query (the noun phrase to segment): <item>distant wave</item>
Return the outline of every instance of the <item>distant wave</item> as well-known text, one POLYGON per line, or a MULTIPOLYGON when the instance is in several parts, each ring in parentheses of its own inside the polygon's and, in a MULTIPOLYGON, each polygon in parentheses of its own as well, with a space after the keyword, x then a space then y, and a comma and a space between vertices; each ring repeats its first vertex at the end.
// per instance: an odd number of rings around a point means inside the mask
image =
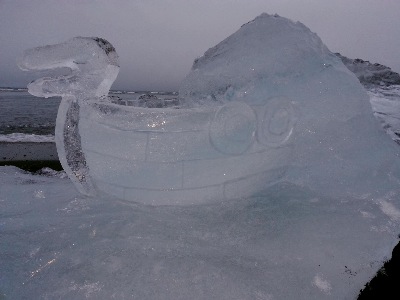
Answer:
POLYGON ((16 133, 12 133, 10 134, 0 135, 0 142, 7 142, 11 143, 22 142, 31 142, 40 143, 51 142, 55 142, 55 138, 54 135, 38 135, 34 134, 16 133))

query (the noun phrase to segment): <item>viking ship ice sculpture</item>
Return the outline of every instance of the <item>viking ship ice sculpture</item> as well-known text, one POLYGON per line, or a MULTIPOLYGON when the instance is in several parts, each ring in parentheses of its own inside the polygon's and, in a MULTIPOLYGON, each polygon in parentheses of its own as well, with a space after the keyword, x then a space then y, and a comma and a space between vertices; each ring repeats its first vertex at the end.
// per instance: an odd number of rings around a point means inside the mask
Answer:
POLYGON ((121 106, 108 101, 107 94, 118 73, 118 57, 113 46, 103 39, 78 37, 61 44, 36 48, 26 52, 20 62, 21 69, 37 70, 68 67, 72 72, 66 76, 39 79, 29 85, 29 92, 38 96, 63 96, 57 119, 56 140, 61 163, 78 190, 87 195, 93 195, 99 192, 122 199, 150 204, 186 204, 210 202, 251 195, 279 180, 286 180, 337 196, 349 194, 381 193, 397 181, 398 164, 390 160, 398 153, 387 137, 380 131, 372 115, 367 96, 354 75, 346 69, 339 59, 327 49, 319 38, 303 25, 280 17, 262 14, 196 60, 191 72, 183 82, 179 94, 181 106, 156 108, 121 106), (356 180, 362 173, 365 180, 356 180))

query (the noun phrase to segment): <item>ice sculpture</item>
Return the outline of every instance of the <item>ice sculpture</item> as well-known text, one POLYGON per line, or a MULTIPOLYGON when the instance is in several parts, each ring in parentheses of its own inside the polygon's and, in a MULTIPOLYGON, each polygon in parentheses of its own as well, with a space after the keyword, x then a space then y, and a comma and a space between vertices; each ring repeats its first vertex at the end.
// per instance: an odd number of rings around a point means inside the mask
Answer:
POLYGON ((93 182, 90 176, 84 152, 82 151, 79 127, 81 105, 86 101, 95 101, 107 96, 110 88, 117 76, 119 70, 118 57, 113 46, 106 40, 99 38, 76 37, 64 43, 26 50, 18 63, 20 68, 24 70, 49 70, 63 68, 69 69, 69 74, 64 76, 42 78, 28 84, 28 92, 35 96, 42 97, 62 96, 62 100, 59 109, 56 122, 56 143, 58 155, 61 163, 69 177, 80 192, 87 195, 95 195, 93 182))
POLYGON ((33 49, 25 54, 21 66, 26 69, 49 69, 66 66, 72 70, 72 75, 60 78, 38 80, 29 86, 34 95, 61 95, 64 99, 60 108, 56 131, 59 156, 70 177, 82 193, 93 194, 97 191, 122 199, 156 205, 163 204, 196 204, 253 195, 274 182, 286 181, 301 185, 328 196, 341 197, 350 195, 354 197, 375 196, 391 191, 397 194, 399 181, 398 152, 396 146, 380 129, 373 117, 367 95, 355 76, 324 45, 318 37, 302 24, 278 16, 262 15, 244 25, 235 33, 208 51, 194 63, 192 70, 183 82, 180 91, 180 107, 125 107, 110 102, 105 96, 118 71, 117 55, 110 44, 100 38, 76 38, 64 44, 33 49))

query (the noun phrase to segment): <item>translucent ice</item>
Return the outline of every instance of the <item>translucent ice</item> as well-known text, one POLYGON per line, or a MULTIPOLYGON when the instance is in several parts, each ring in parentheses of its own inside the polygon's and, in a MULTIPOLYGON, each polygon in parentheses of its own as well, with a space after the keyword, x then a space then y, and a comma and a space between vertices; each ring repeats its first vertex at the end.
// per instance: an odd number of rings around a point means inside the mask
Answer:
POLYGON ((106 96, 112 84, 116 79, 119 69, 118 56, 113 46, 107 41, 101 38, 75 37, 63 43, 30 49, 25 51, 18 62, 19 67, 24 70, 50 70, 64 68, 69 69, 69 74, 64 76, 41 78, 27 85, 31 94, 40 97, 62 96, 61 97, 71 96, 81 99, 106 96))
POLYGON ((393 189, 397 191, 399 170, 397 146, 380 130, 372 114, 367 95, 357 79, 334 54, 329 51, 318 37, 302 24, 278 16, 262 15, 244 25, 235 33, 208 51, 194 63, 192 71, 183 82, 180 91, 182 107, 178 109, 165 107, 154 98, 143 98, 140 107, 121 106, 106 100, 105 96, 118 70, 116 55, 113 47, 101 39, 77 38, 64 44, 39 48, 30 51, 21 65, 28 69, 35 69, 67 66, 79 75, 53 79, 42 79, 31 85, 30 90, 39 95, 63 95, 68 101, 63 102, 68 109, 62 108, 64 119, 60 117, 58 136, 70 136, 59 152, 73 171, 68 173, 88 195, 95 190, 126 200, 152 204, 186 204, 212 202, 251 195, 278 181, 284 181, 302 185, 327 196, 340 197, 351 195, 357 197, 368 195, 374 197, 393 189), (47 52, 51 53, 47 62, 47 52))
POLYGON ((69 70, 68 75, 42 78, 28 84, 28 91, 33 95, 40 97, 62 96, 62 100, 58 112, 56 124, 56 144, 60 161, 64 169, 79 191, 87 195, 93 195, 95 191, 89 172, 84 154, 81 147, 81 139, 79 130, 80 112, 80 106, 86 101, 92 101, 106 96, 119 71, 118 57, 113 46, 104 39, 98 38, 76 37, 64 43, 26 50, 18 63, 22 70, 50 70, 64 68, 69 70))

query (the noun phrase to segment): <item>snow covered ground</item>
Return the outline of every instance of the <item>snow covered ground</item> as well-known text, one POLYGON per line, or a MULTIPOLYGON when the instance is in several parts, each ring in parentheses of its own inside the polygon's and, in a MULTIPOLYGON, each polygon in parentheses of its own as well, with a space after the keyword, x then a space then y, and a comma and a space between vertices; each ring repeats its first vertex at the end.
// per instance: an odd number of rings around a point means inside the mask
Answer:
POLYGON ((400 220, 400 212, 390 203, 395 195, 388 194, 385 198, 366 201, 348 198, 337 204, 337 199, 325 198, 299 186, 280 183, 253 197, 215 205, 183 207, 152 207, 123 202, 107 198, 88 198, 78 195, 70 181, 63 174, 48 171, 41 175, 28 174, 14 167, 0 167, 0 174, 0 295, 6 299, 353 299, 389 256, 395 243, 396 225, 400 220))
POLYGON ((383 86, 379 87, 373 86, 366 89, 370 97, 370 100, 374 114, 380 121, 382 126, 394 141, 400 144, 400 85, 394 85, 390 86, 383 86))

